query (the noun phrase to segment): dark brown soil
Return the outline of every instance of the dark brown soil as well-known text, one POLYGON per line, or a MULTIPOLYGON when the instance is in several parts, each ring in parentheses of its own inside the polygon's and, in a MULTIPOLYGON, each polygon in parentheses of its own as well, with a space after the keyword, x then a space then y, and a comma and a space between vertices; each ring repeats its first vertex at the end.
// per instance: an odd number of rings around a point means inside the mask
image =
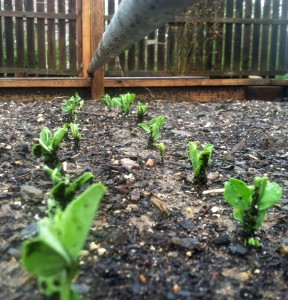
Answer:
MULTIPOLYGON (((147 134, 137 125, 134 105, 131 116, 125 118, 116 112, 108 112, 102 103, 86 101, 84 109, 79 115, 78 120, 82 137, 79 150, 74 150, 72 140, 66 139, 59 152, 60 159, 67 167, 67 172, 73 178, 89 170, 95 175, 95 182, 103 182, 109 188, 96 218, 86 245, 87 254, 81 258, 79 275, 75 282, 84 299, 154 299, 213 299, 217 300, 240 299, 288 300, 288 220, 287 216, 288 206, 287 192, 288 188, 288 149, 287 145, 288 129, 288 102, 238 101, 206 104, 188 103, 150 102, 146 121, 161 114, 166 117, 166 125, 159 140, 166 145, 165 164, 161 164, 158 149, 147 149, 147 134), (224 182, 235 176, 251 185, 255 176, 265 175, 282 186, 283 196, 279 204, 269 210, 267 218, 258 234, 264 246, 258 249, 248 249, 243 246, 241 226, 232 218, 233 209, 223 200, 223 192, 197 193, 192 189, 193 171, 187 158, 187 143, 191 140, 198 141, 202 144, 213 143, 215 147, 209 171, 206 190, 223 188, 224 182), (151 167, 145 166, 149 158, 156 163, 151 167)), ((0 220, 1 224, 0 243, 0 299, 11 300, 41 299, 35 280, 23 271, 19 262, 21 254, 21 242, 36 232, 35 221, 45 216, 47 195, 52 183, 43 171, 43 161, 32 158, 31 147, 36 142, 43 125, 53 130, 65 123, 65 115, 60 111, 61 100, 53 101, 22 103, 9 101, 0 103, 1 122, 0 133, 0 220), (37 188, 29 194, 25 189, 25 184, 37 188), (45 122, 40 120, 41 114, 45 122)))

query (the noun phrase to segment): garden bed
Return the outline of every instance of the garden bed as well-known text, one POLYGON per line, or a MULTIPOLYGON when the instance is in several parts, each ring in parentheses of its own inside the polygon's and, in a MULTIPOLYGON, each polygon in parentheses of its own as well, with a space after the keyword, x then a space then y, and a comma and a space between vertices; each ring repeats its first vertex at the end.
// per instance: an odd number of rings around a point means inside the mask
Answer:
MULTIPOLYGON (((145 121, 162 114, 167 119, 160 140, 166 145, 165 162, 161 164, 158 149, 147 149, 147 134, 136 125, 135 105, 130 116, 126 117, 114 111, 109 113, 101 102, 86 101, 83 111, 77 116, 82 137, 79 150, 74 150, 68 138, 61 144, 60 157, 72 179, 89 170, 95 175, 95 182, 103 182, 108 189, 86 244, 87 254, 80 259, 80 272, 75 285, 85 299, 238 299, 287 299, 288 277, 288 217, 288 178, 287 165, 288 107, 287 102, 241 101, 209 103, 192 103, 150 102, 145 121), (254 177, 267 175, 270 181, 277 182, 284 191, 279 204, 270 209, 262 227, 258 232, 264 247, 254 249, 244 248, 241 227, 232 217, 233 209, 225 201, 221 192, 196 193, 193 189, 192 180, 193 171, 187 158, 187 141, 198 141, 202 144, 211 143, 215 145, 205 190, 219 189, 233 176, 252 185, 254 177), (154 162, 153 166, 147 166, 147 160, 154 162)), ((53 183, 43 171, 43 161, 31 157, 31 147, 36 142, 43 125, 53 130, 65 123, 65 117, 60 108, 61 100, 23 103, 9 101, 0 103, 1 122, 0 127, 0 220, 1 224, 0 247, 0 299, 40 299, 36 281, 23 271, 19 262, 21 254, 20 247, 24 239, 35 234, 37 218, 45 217, 47 194, 53 183)))

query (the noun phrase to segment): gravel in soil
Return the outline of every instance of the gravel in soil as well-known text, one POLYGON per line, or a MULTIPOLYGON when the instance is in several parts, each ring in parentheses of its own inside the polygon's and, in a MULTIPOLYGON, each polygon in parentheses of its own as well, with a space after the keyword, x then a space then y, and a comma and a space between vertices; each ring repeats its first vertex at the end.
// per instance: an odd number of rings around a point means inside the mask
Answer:
MULTIPOLYGON (((134 107, 130 116, 123 116, 116 111, 108 112, 101 102, 86 101, 84 108, 78 115, 79 128, 82 135, 79 149, 74 149, 72 139, 66 139, 61 145, 59 157, 72 179, 87 171, 93 172, 96 182, 103 182, 109 188, 92 228, 86 246, 87 254, 80 259, 80 271, 75 284, 84 299, 147 299, 288 299, 288 240, 287 229, 288 149, 287 145, 288 127, 288 102, 241 101, 209 103, 173 103, 164 101, 150 102, 145 121, 160 115, 166 116, 166 124, 159 140, 166 145, 165 161, 162 165, 158 150, 147 148, 147 134, 138 126, 134 107), (229 178, 236 177, 252 185, 254 177, 263 175, 283 186, 283 196, 279 204, 270 209, 262 227, 258 232, 264 246, 258 249, 248 249, 243 246, 241 226, 232 217, 233 209, 223 200, 223 193, 217 192, 229 178), (193 188, 193 171, 187 158, 187 141, 198 141, 202 144, 211 143, 215 145, 205 190, 217 190, 209 193, 197 193, 193 188)), ((21 242, 37 233, 37 220, 45 216, 48 191, 53 185, 43 170, 43 160, 32 157, 31 148, 37 140, 42 126, 48 126, 52 131, 67 121, 60 108, 60 99, 53 101, 22 103, 9 101, 0 103, 0 226, 0 299, 41 299, 35 280, 23 271, 19 262, 21 255, 21 242)))

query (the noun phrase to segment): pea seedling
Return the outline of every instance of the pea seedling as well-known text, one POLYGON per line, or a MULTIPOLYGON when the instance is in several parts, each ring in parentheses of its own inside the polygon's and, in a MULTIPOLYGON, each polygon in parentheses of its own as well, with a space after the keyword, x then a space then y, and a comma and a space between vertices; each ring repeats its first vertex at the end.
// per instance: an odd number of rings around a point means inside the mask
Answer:
POLYGON ((69 176, 67 175, 63 178, 58 168, 56 168, 53 170, 46 166, 44 169, 50 176, 52 181, 55 186, 51 189, 50 193, 50 197, 48 201, 48 213, 50 217, 55 215, 58 209, 65 210, 66 206, 71 202, 76 194, 83 185, 90 181, 94 178, 93 174, 91 172, 87 172, 83 174, 71 183, 69 176))
POLYGON ((72 282, 78 271, 78 262, 81 251, 84 246, 87 237, 94 218, 98 210, 101 201, 107 189, 101 184, 94 184, 89 187, 62 211, 59 210, 53 219, 46 218, 39 221, 38 226, 39 233, 38 237, 25 241, 22 245, 22 264, 27 271, 36 277, 43 293, 47 296, 56 296, 61 300, 81 300, 80 296, 72 287, 72 282))
POLYGON ((126 93, 128 94, 122 94, 118 97, 112 99, 112 105, 120 107, 121 111, 124 115, 128 115, 130 112, 131 106, 134 100, 136 95, 134 94, 126 93))
POLYGON ((206 144, 201 152, 198 147, 198 143, 190 141, 188 145, 189 149, 189 158, 194 170, 194 176, 193 183, 196 189, 198 189, 202 186, 204 186, 207 182, 207 171, 211 158, 214 146, 211 144, 206 144))
POLYGON ((138 122, 142 122, 145 114, 147 110, 148 106, 147 102, 146 104, 143 104, 139 101, 138 100, 137 107, 137 116, 138 122))
POLYGON ((77 124, 75 123, 70 123, 69 125, 72 135, 74 142, 75 149, 76 148, 80 147, 79 146, 81 135, 79 131, 79 128, 77 124))
POLYGON ((231 206, 235 207, 234 218, 242 224, 245 234, 244 243, 246 245, 258 247, 261 245, 260 240, 255 237, 255 231, 260 228, 265 217, 268 209, 277 203, 278 203, 282 195, 282 189, 278 184, 269 182, 266 177, 259 178, 257 176, 254 180, 254 184, 252 188, 248 187, 245 182, 234 178, 232 178, 227 182, 225 184, 224 198, 231 206))
POLYGON ((149 133, 148 143, 148 147, 150 147, 154 145, 156 143, 160 136, 160 132, 163 127, 164 127, 165 121, 165 117, 163 116, 158 116, 158 117, 151 119, 149 123, 151 123, 148 125, 144 123, 139 123, 138 125, 148 133, 149 133))
POLYGON ((112 110, 115 105, 115 101, 113 101, 114 98, 111 99, 110 95, 108 94, 104 94, 106 95, 102 96, 102 100, 103 102, 107 107, 109 111, 113 111, 112 110))
POLYGON ((77 116, 78 110, 80 110, 83 108, 84 104, 84 102, 81 98, 78 93, 74 93, 76 94, 69 99, 68 100, 64 100, 61 107, 62 111, 67 113, 70 121, 75 121, 77 120, 77 116))
POLYGON ((164 143, 160 143, 158 144, 154 144, 154 145, 158 150, 159 148, 161 160, 161 162, 164 166, 164 159, 165 147, 164 143))
POLYGON ((57 164, 58 160, 57 156, 57 152, 62 141, 67 133, 67 129, 64 125, 64 127, 60 128, 59 127, 53 135, 50 130, 46 127, 43 127, 40 133, 39 142, 39 144, 35 144, 32 148, 32 155, 36 157, 40 157, 43 156, 46 164, 53 167, 57 164))

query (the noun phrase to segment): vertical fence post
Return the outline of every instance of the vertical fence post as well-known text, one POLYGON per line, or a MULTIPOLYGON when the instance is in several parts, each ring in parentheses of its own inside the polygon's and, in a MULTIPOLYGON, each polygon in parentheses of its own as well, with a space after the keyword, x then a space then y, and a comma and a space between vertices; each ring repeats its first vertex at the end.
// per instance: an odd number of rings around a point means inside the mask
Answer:
MULTIPOLYGON (((104 0, 91 0, 91 35, 90 33, 91 39, 91 51, 92 55, 95 53, 96 49, 100 42, 104 32, 104 0)), ((91 99, 98 99, 104 95, 104 65, 102 67, 95 71, 91 83, 91 99)))
POLYGON ((87 71, 88 68, 91 60, 91 2, 86 0, 82 0, 82 77, 86 77, 88 76, 87 71))

